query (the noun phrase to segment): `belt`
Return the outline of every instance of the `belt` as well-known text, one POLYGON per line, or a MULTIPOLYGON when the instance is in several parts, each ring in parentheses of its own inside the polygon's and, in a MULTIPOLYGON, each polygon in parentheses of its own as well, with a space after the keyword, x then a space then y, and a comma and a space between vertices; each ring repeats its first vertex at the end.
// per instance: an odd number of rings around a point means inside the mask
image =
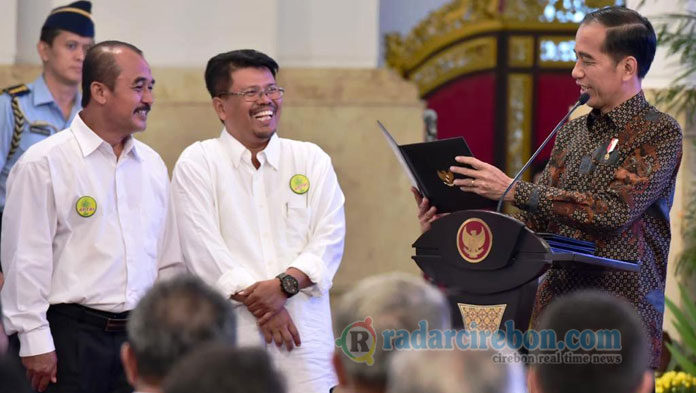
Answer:
POLYGON ((125 332, 128 319, 128 311, 120 313, 112 313, 93 309, 77 304, 56 304, 49 307, 48 311, 58 313, 72 318, 77 321, 85 323, 104 330, 106 332, 125 332))

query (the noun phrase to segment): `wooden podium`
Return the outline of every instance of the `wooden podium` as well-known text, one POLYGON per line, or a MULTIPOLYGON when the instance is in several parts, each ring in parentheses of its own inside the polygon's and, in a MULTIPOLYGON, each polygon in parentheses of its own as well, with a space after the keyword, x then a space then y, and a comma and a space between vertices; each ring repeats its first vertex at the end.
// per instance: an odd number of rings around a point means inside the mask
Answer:
POLYGON ((492 331, 504 328, 507 321, 514 321, 515 328, 524 331, 529 325, 539 279, 550 265, 560 266, 569 265, 584 269, 611 269, 638 271, 639 267, 637 263, 613 260, 579 252, 572 252, 552 247, 543 239, 528 228, 520 221, 503 214, 485 210, 468 210, 452 213, 433 222, 431 229, 420 236, 413 245, 416 249, 416 255, 412 257, 423 272, 444 288, 452 307, 453 327, 471 329, 473 322, 476 329, 492 331))

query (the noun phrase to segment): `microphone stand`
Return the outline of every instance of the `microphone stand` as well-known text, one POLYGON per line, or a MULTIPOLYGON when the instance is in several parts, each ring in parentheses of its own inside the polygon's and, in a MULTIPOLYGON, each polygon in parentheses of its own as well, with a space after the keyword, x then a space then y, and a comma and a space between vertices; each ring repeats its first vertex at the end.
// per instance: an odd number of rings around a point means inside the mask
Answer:
POLYGON ((496 212, 501 212, 502 207, 505 197, 512 188, 519 180, 521 176, 533 162, 543 149, 554 136, 570 116, 579 106, 583 105, 588 101, 590 97, 588 93, 582 93, 576 103, 566 115, 562 119, 542 143, 532 156, 518 172, 515 176, 498 201, 496 212))

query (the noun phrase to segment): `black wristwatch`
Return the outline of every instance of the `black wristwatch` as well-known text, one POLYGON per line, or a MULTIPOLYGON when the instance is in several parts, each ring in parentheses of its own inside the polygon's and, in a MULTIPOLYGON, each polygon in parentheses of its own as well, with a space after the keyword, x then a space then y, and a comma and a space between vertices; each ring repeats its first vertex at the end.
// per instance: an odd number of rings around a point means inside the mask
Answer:
POLYGON ((291 275, 285 273, 281 273, 276 276, 280 281, 280 285, 283 292, 289 297, 293 296, 299 292, 299 285, 298 280, 291 275))

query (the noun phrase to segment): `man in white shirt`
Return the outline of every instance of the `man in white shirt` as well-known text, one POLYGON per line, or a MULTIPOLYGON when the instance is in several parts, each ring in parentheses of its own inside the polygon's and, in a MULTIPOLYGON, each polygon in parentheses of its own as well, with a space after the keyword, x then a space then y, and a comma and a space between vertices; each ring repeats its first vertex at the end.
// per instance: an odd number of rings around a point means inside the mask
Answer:
POLYGON ((238 318, 238 345, 264 345, 264 340, 276 364, 286 376, 290 392, 328 392, 337 382, 331 366, 333 339, 328 292, 342 257, 345 231, 344 198, 328 155, 314 144, 280 138, 275 133, 281 112, 283 89, 276 84, 277 63, 265 54, 252 50, 238 50, 214 56, 208 63, 205 74, 207 88, 213 99, 213 106, 224 126, 219 138, 194 143, 183 152, 174 169, 172 183, 172 204, 177 221, 183 256, 187 267, 234 301, 238 318))
POLYGON ((150 69, 140 50, 127 43, 107 40, 89 49, 84 62, 82 90, 83 109, 74 119, 69 128, 34 145, 25 152, 10 172, 3 224, 1 255, 6 281, 1 293, 5 326, 19 348, 19 355, 35 390, 54 392, 130 392, 119 358, 120 346, 126 339, 125 326, 127 314, 155 281, 168 200, 168 180, 166 167, 157 153, 130 135, 144 129, 153 101, 152 89, 154 84, 150 69))

